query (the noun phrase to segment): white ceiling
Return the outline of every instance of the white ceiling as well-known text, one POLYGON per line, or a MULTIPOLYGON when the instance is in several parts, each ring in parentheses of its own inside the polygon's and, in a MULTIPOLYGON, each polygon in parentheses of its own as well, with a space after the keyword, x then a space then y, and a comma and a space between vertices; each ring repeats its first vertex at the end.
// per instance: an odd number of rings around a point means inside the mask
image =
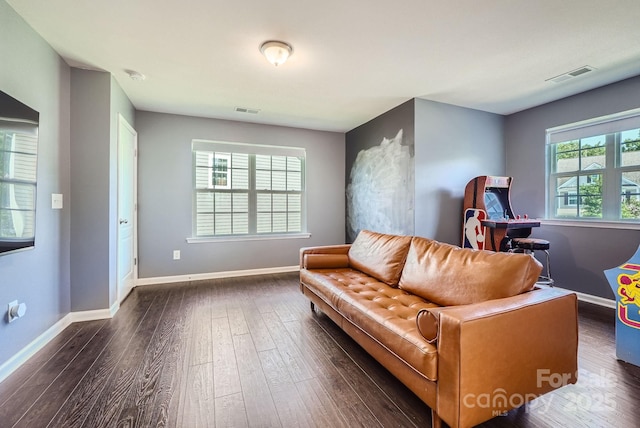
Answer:
POLYGON ((70 65, 108 71, 113 75, 137 109, 345 132, 410 99, 416 97, 502 114, 508 114, 640 74, 640 0, 402 0, 397 2, 377 0, 275 0, 263 1, 181 0, 6 0, 70 65), (270 38, 289 42, 295 50, 288 62, 277 68, 267 62, 259 53, 259 45, 270 38), (561 83, 551 83, 547 79, 589 64, 597 70, 561 83), (148 76, 144 82, 132 81, 124 71, 136 70, 148 76), (235 106, 261 110, 257 115, 235 112, 235 106))

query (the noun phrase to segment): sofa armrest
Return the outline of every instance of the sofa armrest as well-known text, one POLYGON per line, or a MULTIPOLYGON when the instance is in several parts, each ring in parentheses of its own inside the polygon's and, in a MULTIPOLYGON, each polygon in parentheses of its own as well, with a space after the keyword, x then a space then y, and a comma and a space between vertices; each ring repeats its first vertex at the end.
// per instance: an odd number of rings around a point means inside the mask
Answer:
POLYGON ((504 412, 520 406, 540 395, 567 384, 577 382, 577 350, 578 346, 577 299, 575 294, 549 288, 535 290, 517 296, 468 305, 444 308, 438 311, 438 393, 437 412, 440 417, 452 426, 472 426, 504 412))
MULTIPOLYGON (((313 256, 327 256, 325 257, 310 257, 317 263, 322 264, 324 268, 335 267, 343 267, 344 257, 334 257, 337 256, 347 256, 350 248, 351 248, 351 244, 343 244, 339 245, 306 247, 300 249, 300 269, 307 269, 307 263, 305 263, 305 257, 310 255, 313 256)), ((309 261, 309 257, 307 257, 307 261, 309 261)))

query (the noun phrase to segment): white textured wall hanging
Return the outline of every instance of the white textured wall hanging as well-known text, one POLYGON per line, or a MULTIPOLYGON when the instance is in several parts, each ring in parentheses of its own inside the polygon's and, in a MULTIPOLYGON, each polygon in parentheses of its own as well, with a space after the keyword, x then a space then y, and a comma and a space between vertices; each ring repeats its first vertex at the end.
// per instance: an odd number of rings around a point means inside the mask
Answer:
POLYGON ((350 172, 350 182, 347 188, 347 226, 349 238, 352 242, 360 230, 366 229, 384 233, 412 235, 414 231, 414 163, 409 146, 402 146, 403 129, 392 140, 384 138, 380 145, 359 152, 350 172))

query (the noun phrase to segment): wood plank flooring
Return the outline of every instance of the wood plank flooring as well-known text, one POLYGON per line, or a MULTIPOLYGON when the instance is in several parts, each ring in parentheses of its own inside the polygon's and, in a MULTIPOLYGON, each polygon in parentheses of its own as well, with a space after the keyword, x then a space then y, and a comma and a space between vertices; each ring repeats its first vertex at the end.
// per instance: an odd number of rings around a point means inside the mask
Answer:
MULTIPOLYGON (((430 427, 430 410, 323 314, 311 314, 308 301, 299 291, 297 273, 139 287, 134 290, 113 319, 72 324, 0 385, 0 427, 362 427, 430 427)), ((615 360, 614 311, 580 303, 579 382, 539 398, 529 404, 485 423, 481 427, 640 427, 640 368, 615 360)))

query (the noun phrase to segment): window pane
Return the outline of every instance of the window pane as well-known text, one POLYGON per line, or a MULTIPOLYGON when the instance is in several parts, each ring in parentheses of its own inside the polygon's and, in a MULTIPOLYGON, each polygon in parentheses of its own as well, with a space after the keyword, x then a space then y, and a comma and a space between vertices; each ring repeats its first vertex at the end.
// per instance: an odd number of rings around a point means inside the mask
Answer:
POLYGON ((257 170, 256 173, 256 190, 271 190, 271 171, 257 170))
POLYGON ((555 215, 560 217, 569 216, 577 216, 577 199, 578 185, 577 187, 578 179, 577 175, 570 177, 561 177, 556 179, 556 194, 555 215), (571 195, 574 195, 572 199, 571 195))
POLYGON ((287 196, 284 194, 275 194, 272 196, 273 204, 273 208, 272 208, 274 212, 286 212, 287 210, 287 196))
POLYGON ((297 194, 289 194, 288 197, 288 210, 291 211, 297 211, 297 212, 301 211, 301 195, 297 194))
POLYGON ((197 214, 196 227, 196 235, 201 236, 214 235, 213 219, 214 220, 213 214, 197 214))
POLYGON ((286 190, 286 179, 287 181, 286 174, 288 174, 284 171, 273 171, 272 174, 272 190, 275 190, 282 191, 286 190))
POLYGON ((290 171, 301 171, 302 169, 302 163, 300 158, 296 157, 287 157, 287 170, 290 171))
POLYGON ((579 168, 579 141, 570 141, 568 142, 560 143, 555 145, 555 150, 556 172, 566 172, 577 171, 579 168))
POLYGON ((602 218, 602 174, 594 174, 592 175, 583 175, 579 177, 578 202, 580 206, 579 213, 580 217, 602 218))
POLYGON ((229 188, 230 184, 228 180, 229 176, 228 177, 228 172, 221 172, 214 170, 212 178, 212 182, 213 182, 215 188, 229 188))
POLYGON ((249 174, 248 170, 244 169, 232 169, 232 184, 231 189, 249 189, 249 174))
POLYGON ((0 208, 30 210, 35 209, 35 201, 36 189, 35 184, 24 184, 18 183, 0 182, 0 208))
POLYGON ((215 214, 215 235, 224 235, 232 233, 231 222, 231 214, 215 214))
POLYGON ((555 217, 570 217, 574 218, 577 217, 578 212, 577 197, 574 197, 574 201, 572 204, 568 203, 569 198, 565 195, 556 196, 555 217))
POLYGON ((212 213, 214 209, 213 198, 213 193, 207 192, 198 192, 196 196, 196 208, 198 213, 208 212, 212 213))
POLYGON ((271 169, 274 170, 280 170, 282 171, 286 170, 287 165, 287 161, 285 156, 272 156, 272 164, 271 169))
POLYGON ((211 167, 210 160, 212 154, 209 152, 197 151, 195 153, 195 161, 196 167, 211 167))
POLYGON ((249 209, 248 202, 248 193, 235 193, 232 198, 233 202, 233 213, 248 213, 249 209))
POLYGON ((271 169, 271 156, 259 155, 255 155, 256 161, 256 169, 269 170, 271 169))
POLYGON ((634 171, 632 172, 626 172, 622 174, 621 187, 621 218, 626 220, 635 219, 640 219, 640 171, 634 171))
POLYGON ((260 213, 260 211, 257 215, 257 233, 270 233, 272 229, 271 228, 271 214, 270 212, 266 213, 260 213))
POLYGON ((271 194, 266 194, 262 193, 257 195, 257 211, 260 212, 271 212, 271 194))
POLYGON ((5 158, 7 165, 11 166, 10 168, 6 168, 3 175, 0 177, 12 179, 35 182, 36 180, 36 155, 30 154, 7 152, 5 152, 5 158))
POLYGON ((247 154, 232 153, 232 165, 231 163, 232 168, 237 169, 248 169, 249 167, 249 155, 247 154))
POLYGON ((7 209, 0 209, 0 236, 11 238, 30 238, 34 236, 34 211, 30 211, 7 209))
POLYGON ((202 167, 196 167, 195 172, 195 178, 196 182, 195 185, 197 189, 203 189, 210 188, 211 183, 210 181, 211 173, 211 169, 207 167, 208 168, 202 167))
POLYGON ((233 234, 246 234, 249 232, 249 228, 248 213, 239 213, 233 214, 233 234))
POLYGON ((640 165, 640 129, 634 129, 632 130, 621 132, 621 142, 620 149, 621 153, 620 157, 621 161, 621 166, 631 166, 640 165))
POLYGON ((601 218, 602 216, 602 197, 593 195, 595 196, 580 196, 580 217, 601 218))
POLYGON ((278 213, 274 212, 272 217, 273 221, 272 231, 275 232, 286 232, 287 230, 287 214, 285 213, 278 213))
POLYGON ((215 213, 226 213, 231 212, 231 193, 224 193, 217 192, 215 195, 215 213))
POLYGON ((302 188, 302 182, 301 178, 302 176, 300 172, 291 172, 291 171, 287 173, 287 190, 300 191, 302 188))
POLYGON ((295 213, 289 212, 288 217, 288 232, 300 232, 301 230, 301 214, 299 213, 295 213))
POLYGON ((606 135, 601 135, 592 137, 586 138, 580 140, 581 154, 581 169, 583 170, 598 169, 606 167, 605 149, 606 135))

